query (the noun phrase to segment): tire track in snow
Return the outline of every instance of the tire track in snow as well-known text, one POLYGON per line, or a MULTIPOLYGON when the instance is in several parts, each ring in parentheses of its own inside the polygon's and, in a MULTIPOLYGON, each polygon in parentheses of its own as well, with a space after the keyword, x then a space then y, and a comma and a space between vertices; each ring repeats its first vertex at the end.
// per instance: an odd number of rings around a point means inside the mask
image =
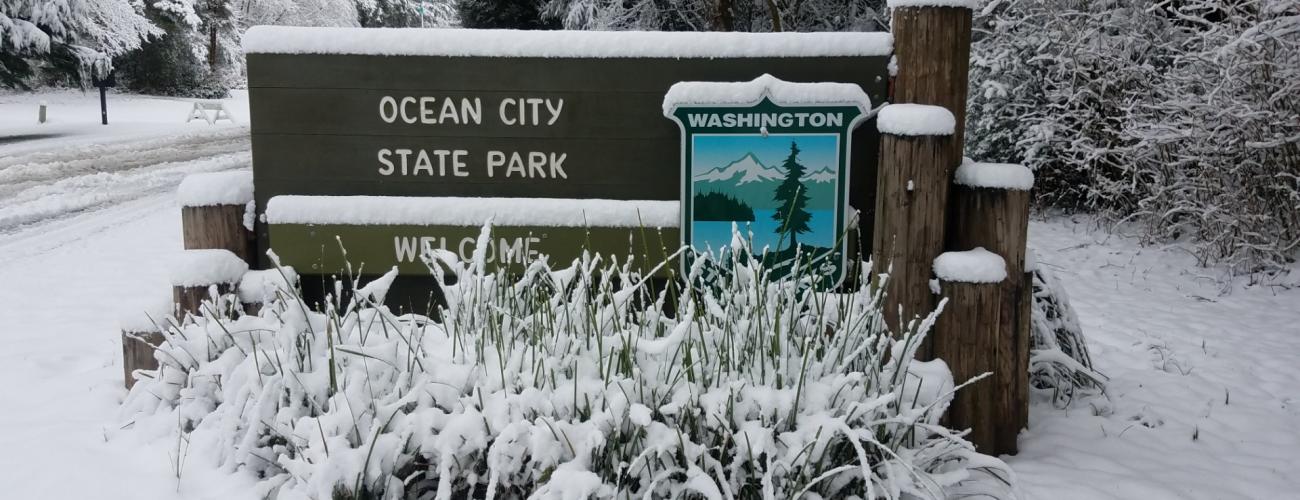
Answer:
POLYGON ((248 129, 238 128, 222 130, 216 133, 205 133, 68 147, 55 150, 13 155, 8 157, 0 156, 0 199, 14 195, 26 189, 53 181, 80 175, 119 172, 160 163, 193 160, 222 154, 249 150, 248 129))
POLYGON ((38 153, 0 160, 0 234, 25 232, 44 223, 113 204, 118 204, 174 189, 187 174, 235 169, 248 166, 251 162, 246 129, 236 129, 234 133, 210 134, 97 145, 85 148, 38 153))

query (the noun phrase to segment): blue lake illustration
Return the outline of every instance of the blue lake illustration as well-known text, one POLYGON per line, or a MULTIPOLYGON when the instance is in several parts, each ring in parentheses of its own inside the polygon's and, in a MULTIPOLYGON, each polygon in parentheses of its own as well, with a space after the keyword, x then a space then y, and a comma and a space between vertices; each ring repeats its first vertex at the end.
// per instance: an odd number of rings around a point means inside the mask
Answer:
POLYGON ((731 247, 733 222, 752 245, 753 252, 760 253, 766 248, 770 253, 792 254, 796 245, 802 247, 804 252, 830 251, 839 235, 835 216, 840 177, 837 166, 839 161, 839 136, 835 134, 778 134, 716 135, 699 134, 692 136, 691 189, 691 244, 697 251, 718 250, 731 247))

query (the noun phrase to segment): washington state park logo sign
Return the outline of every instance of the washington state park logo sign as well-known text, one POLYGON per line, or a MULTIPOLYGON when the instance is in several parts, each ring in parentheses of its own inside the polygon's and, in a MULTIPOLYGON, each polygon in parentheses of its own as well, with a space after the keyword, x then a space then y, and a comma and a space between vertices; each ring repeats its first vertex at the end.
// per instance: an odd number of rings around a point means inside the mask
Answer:
POLYGON ((817 277, 821 287, 834 287, 843 280, 846 269, 847 196, 849 147, 852 129, 867 115, 867 98, 856 85, 788 83, 766 76, 749 83, 682 83, 672 89, 665 101, 665 112, 683 128, 681 241, 697 250, 719 256, 739 248, 748 248, 773 271, 773 279, 796 272, 817 277), (704 102, 710 95, 743 96, 749 93, 754 102, 742 104, 704 102), (745 245, 734 245, 734 234, 745 240, 745 245), (726 85, 737 86, 730 92, 716 92, 726 85), (784 102, 783 95, 793 96, 798 104, 784 102))

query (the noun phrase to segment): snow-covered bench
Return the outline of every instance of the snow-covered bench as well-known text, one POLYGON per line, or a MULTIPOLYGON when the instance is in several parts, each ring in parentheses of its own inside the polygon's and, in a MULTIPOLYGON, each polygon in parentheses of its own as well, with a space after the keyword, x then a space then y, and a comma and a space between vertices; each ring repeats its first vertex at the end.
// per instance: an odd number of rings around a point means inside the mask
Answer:
POLYGON ((233 118, 225 109, 222 101, 207 100, 193 101, 193 107, 186 121, 188 123, 195 119, 202 119, 211 125, 223 119, 229 121, 234 122, 233 118))

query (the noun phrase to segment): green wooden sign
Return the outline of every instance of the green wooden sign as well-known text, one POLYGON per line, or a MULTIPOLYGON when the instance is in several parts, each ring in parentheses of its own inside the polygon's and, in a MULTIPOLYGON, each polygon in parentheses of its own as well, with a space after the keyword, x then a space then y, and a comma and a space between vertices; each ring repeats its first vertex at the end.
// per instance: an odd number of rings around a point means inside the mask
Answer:
MULTIPOLYGON (((342 239, 354 268, 364 259, 366 273, 380 274, 395 265, 410 279, 427 280, 428 269, 399 255, 394 240, 430 237, 456 251, 468 234, 476 235, 482 221, 407 220, 402 224, 351 221, 277 222, 266 213, 271 199, 283 196, 590 199, 633 201, 679 201, 681 189, 678 130, 670 121, 660 118, 663 95, 678 81, 744 81, 769 73, 789 81, 834 81, 855 83, 875 99, 885 99, 891 44, 888 34, 848 33, 770 34, 706 33, 483 32, 472 30, 385 30, 257 27, 245 35, 259 254, 272 247, 288 265, 324 276, 343 272, 339 255, 329 255, 342 239)), ((521 218, 496 229, 513 249, 517 238, 547 237, 528 244, 558 263, 578 254, 586 244, 603 245, 598 250, 619 251, 620 260, 646 253, 629 251, 628 238, 639 242, 641 228, 635 225, 541 224, 521 218)), ((873 208, 877 134, 854 135, 848 165, 854 183, 842 192, 853 206, 873 208)), ((677 224, 650 226, 678 239, 677 224)))
POLYGON ((806 84, 784 82, 766 74, 754 81, 734 83, 691 82, 675 85, 665 98, 664 113, 681 127, 681 241, 701 254, 721 255, 733 251, 748 251, 765 262, 776 279, 794 272, 818 276, 822 287, 835 287, 844 280, 847 264, 849 162, 853 130, 868 116, 871 101, 858 85, 826 83, 806 84))

